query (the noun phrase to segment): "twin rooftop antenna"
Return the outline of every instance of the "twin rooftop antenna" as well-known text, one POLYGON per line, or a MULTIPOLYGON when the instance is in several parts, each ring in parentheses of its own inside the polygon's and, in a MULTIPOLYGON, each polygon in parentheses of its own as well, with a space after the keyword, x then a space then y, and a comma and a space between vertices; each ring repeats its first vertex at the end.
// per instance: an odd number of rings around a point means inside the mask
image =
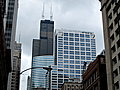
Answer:
MULTIPOLYGON (((46 18, 45 17, 44 12, 45 14, 44 10, 45 12, 45 2, 43 2, 43 8, 42 15, 42 19, 46 18)), ((52 6, 52 2, 50 8, 50 20, 54 19, 53 18, 52 6)))

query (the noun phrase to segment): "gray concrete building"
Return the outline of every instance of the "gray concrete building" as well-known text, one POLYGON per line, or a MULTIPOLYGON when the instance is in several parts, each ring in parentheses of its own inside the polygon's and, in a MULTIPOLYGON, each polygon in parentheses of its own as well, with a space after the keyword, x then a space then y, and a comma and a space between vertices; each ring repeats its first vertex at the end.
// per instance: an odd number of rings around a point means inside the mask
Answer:
POLYGON ((31 78, 32 77, 28 76, 27 81, 27 90, 31 90, 31 78))
POLYGON ((7 90, 19 90, 20 76, 21 60, 21 43, 19 43, 15 42, 14 52, 13 57, 13 69, 11 73, 9 74, 10 76, 8 84, 8 86, 7 90))
MULTIPOLYGON (((6 0, 6 17, 4 25, 5 25, 4 34, 5 32, 5 40, 7 49, 11 50, 11 67, 12 71, 13 72, 9 73, 8 80, 8 84, 7 89, 10 90, 11 90, 12 77, 14 77, 13 73, 14 74, 13 70, 14 72, 14 66, 15 66, 17 65, 13 65, 17 63, 14 63, 14 59, 15 59, 14 55, 15 51, 14 48, 15 50, 15 40, 16 28, 17 20, 18 6, 18 0, 6 0)), ((15 90, 17 90, 16 88, 15 90)))
POLYGON ((108 86, 108 90, 120 90, 120 0, 99 0, 101 3, 101 8, 103 20, 103 29, 104 35, 105 49, 106 65, 108 86))

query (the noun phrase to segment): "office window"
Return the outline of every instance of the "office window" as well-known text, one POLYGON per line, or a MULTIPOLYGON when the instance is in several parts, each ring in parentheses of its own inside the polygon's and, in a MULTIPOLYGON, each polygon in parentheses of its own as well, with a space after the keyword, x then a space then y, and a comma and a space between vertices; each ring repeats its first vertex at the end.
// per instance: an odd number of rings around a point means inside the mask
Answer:
POLYGON ((86 52, 86 55, 91 55, 91 53, 90 52, 86 52))
POLYGON ((77 69, 80 69, 80 65, 75 65, 76 70, 77 69))
POLYGON ((74 65, 70 65, 70 68, 74 68, 74 65))
POLYGON ((81 55, 85 55, 85 52, 81 52, 81 55))
POLYGON ((68 54, 68 51, 64 51, 64 54, 68 54))
MULTIPOLYGON (((64 78, 69 78, 69 75, 68 74, 64 74, 64 78)), ((66 70, 66 69, 65 68, 65 70, 66 70)), ((67 71, 67 73, 68 73, 68 72, 67 71)))
POLYGON ((96 52, 92 52, 92 56, 96 56, 96 52))
POLYGON ((64 58, 67 59, 68 59, 68 55, 64 55, 64 58))
POLYGON ((68 68, 68 65, 64 65, 64 68, 68 68))
POLYGON ((74 42, 69 42, 69 45, 74 45, 74 42))
POLYGON ((76 64, 80 64, 80 61, 75 61, 76 64))
POLYGON ((85 46, 85 43, 80 43, 80 46, 85 46))
POLYGON ((86 46, 90 46, 90 43, 86 43, 86 46))
POLYGON ((90 51, 90 48, 86 48, 86 51, 90 51))
POLYGON ((80 56, 75 56, 75 59, 80 59, 80 56))
POLYGON ((64 60, 64 63, 68 63, 68 60, 64 60))
POLYGON ((68 41, 68 37, 64 37, 64 40, 68 41))
POLYGON ((74 41, 74 38, 69 38, 69 41, 74 41))
POLYGON ((68 42, 64 42, 64 45, 68 45, 68 42))
POLYGON ((74 60, 70 60, 70 63, 73 64, 74 64, 74 60))
POLYGON ((76 70, 76 73, 79 74, 80 74, 80 70, 76 70))
POLYGON ((70 50, 74 50, 74 47, 70 46, 70 50))
POLYGON ((68 46, 64 46, 64 49, 68 49, 68 46))
POLYGON ((79 51, 75 51, 75 55, 79 55, 79 51))
POLYGON ((79 46, 79 42, 75 42, 75 46, 79 46))
POLYGON ((90 39, 86 39, 86 42, 90 42, 90 39))
POLYGON ((86 38, 90 38, 90 35, 85 35, 86 38))
POLYGON ((81 60, 85 60, 85 56, 81 56, 81 60))
POLYGON ((81 47, 81 51, 85 51, 85 47, 81 47))
POLYGON ((91 57, 86 57, 87 60, 91 60, 91 57))
POLYGON ((84 42, 84 38, 83 40, 81 37, 80 42, 84 42))
POLYGON ((75 50, 79 50, 79 47, 75 47, 75 50))
POLYGON ((80 78, 80 75, 76 75, 77 78, 80 78))
POLYGON ((68 33, 64 33, 64 36, 68 36, 68 33))
POLYGON ((79 37, 79 34, 75 34, 75 37, 79 37))
POLYGON ((84 34, 80 34, 80 37, 84 37, 84 34))
POLYGON ((70 73, 74 73, 74 70, 70 70, 70 73))
POLYGON ((75 41, 79 41, 79 38, 75 38, 75 41))
POLYGON ((73 33, 69 33, 69 36, 74 37, 74 34, 73 33))
POLYGON ((70 51, 70 54, 74 54, 74 51, 70 51))
POLYGON ((74 56, 70 56, 70 59, 74 59, 74 56))
MULTIPOLYGON (((64 73, 68 73, 68 69, 64 69, 64 73)), ((67 74, 66 77, 68 76, 67 74)))

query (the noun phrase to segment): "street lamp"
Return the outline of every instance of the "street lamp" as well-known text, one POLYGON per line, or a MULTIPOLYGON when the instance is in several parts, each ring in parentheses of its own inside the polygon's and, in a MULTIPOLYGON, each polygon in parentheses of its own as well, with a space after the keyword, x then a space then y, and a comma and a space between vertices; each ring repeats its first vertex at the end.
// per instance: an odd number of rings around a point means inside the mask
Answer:
POLYGON ((49 85, 48 90, 50 90, 51 86, 50 88, 51 84, 50 86, 51 80, 50 82, 51 78, 51 72, 52 68, 50 67, 34 67, 26 69, 19 73, 19 75, 20 75, 26 71, 33 69, 38 69, 39 68, 47 70, 49 73, 49 85))
POLYGON ((34 67, 26 69, 21 72, 20 71, 20 75, 26 71, 31 70, 29 69, 34 69, 41 68, 47 70, 49 72, 53 69, 50 67, 34 67))

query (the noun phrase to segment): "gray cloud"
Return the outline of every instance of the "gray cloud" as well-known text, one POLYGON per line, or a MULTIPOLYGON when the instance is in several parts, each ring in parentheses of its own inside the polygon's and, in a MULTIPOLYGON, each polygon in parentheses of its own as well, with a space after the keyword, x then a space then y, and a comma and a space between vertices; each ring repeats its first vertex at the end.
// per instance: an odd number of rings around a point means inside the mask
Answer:
MULTIPOLYGON (((103 42, 102 25, 102 21, 100 9, 100 4, 98 0, 24 0, 20 0, 19 7, 18 20, 17 31, 16 40, 18 40, 18 36, 21 31, 21 41, 23 45, 22 60, 22 70, 27 68, 31 66, 31 58, 32 40, 34 38, 38 38, 40 32, 39 27, 42 14, 43 1, 45 2, 45 18, 49 19, 50 13, 50 8, 51 2, 49 1, 52 1, 53 9, 53 19, 55 22, 55 29, 59 29, 62 28, 74 30, 87 31, 95 32, 96 36, 97 46, 97 53, 100 53, 101 51, 104 47, 103 42)), ((21 90, 26 90, 26 81, 22 81, 21 88, 21 90)), ((26 78, 26 75, 22 75, 21 78, 26 78)), ((31 72, 27 73, 25 73, 29 75, 30 73, 31 72)))

